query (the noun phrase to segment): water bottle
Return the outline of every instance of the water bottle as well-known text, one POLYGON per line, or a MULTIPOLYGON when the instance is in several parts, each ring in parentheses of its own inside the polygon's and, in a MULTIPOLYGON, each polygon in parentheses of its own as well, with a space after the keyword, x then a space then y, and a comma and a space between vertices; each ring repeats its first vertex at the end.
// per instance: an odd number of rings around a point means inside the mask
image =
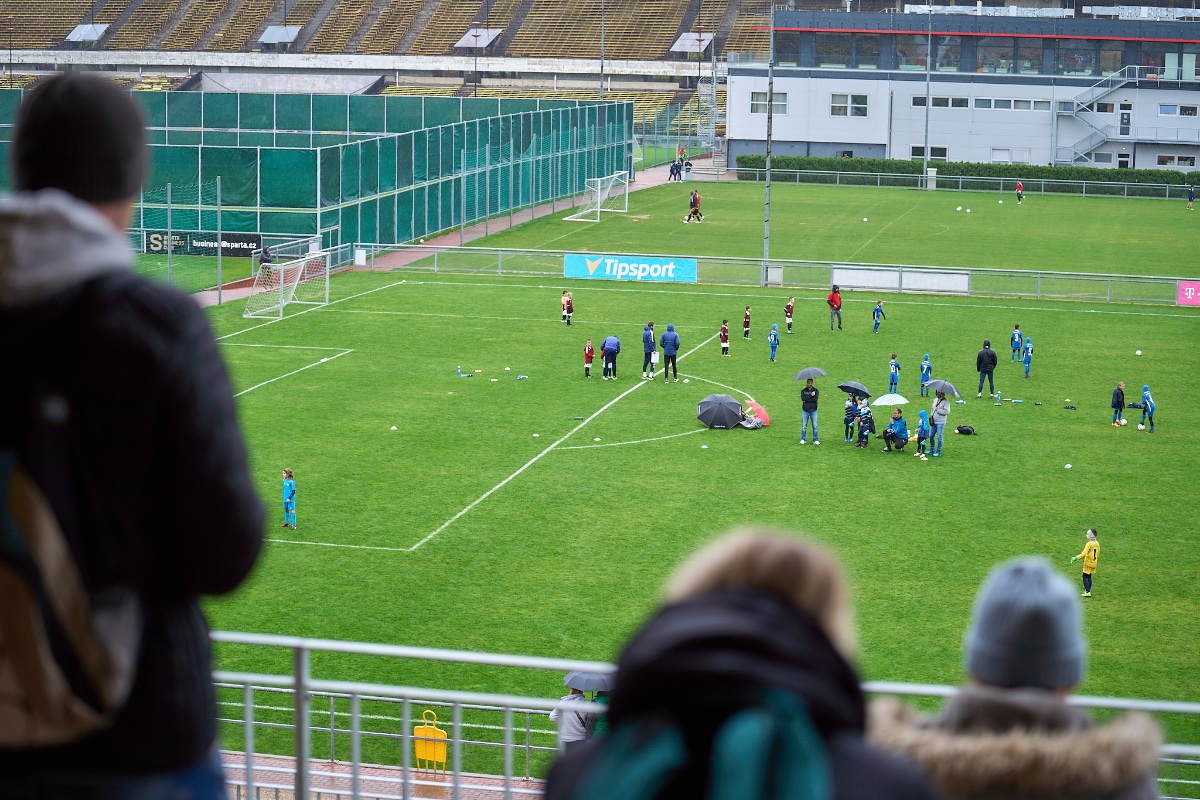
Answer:
POLYGON ((1000 391, 997 391, 995 395, 995 399, 998 404, 1001 400, 1001 395, 1000 391))

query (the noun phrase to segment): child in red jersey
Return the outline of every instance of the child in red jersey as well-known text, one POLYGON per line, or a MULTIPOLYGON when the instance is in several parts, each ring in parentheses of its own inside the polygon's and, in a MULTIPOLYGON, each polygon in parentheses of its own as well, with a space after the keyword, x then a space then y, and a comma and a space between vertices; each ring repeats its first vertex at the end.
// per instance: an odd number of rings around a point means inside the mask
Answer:
POLYGON ((590 378, 591 376, 590 372, 594 357, 594 349, 590 337, 586 342, 584 352, 584 358, 585 378, 590 378))
POLYGON ((785 307, 785 317, 787 328, 787 333, 790 334, 794 331, 792 329, 793 321, 793 314, 795 302, 795 297, 790 297, 785 307))
POLYGON ((720 331, 721 356, 729 357, 729 333, 728 320, 724 319, 720 331))
POLYGON ((744 339, 749 340, 750 334, 751 306, 746 306, 743 323, 743 333, 744 339))

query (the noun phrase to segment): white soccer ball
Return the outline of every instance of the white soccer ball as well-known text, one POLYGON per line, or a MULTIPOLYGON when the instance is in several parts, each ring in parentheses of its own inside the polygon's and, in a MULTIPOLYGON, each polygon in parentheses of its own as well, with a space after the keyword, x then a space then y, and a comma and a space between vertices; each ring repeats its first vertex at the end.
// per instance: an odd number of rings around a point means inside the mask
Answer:
POLYGON ((328 357, 324 357, 319 360, 323 363, 328 361, 328 357))
POLYGON ((536 433, 532 434, 533 438, 540 438, 540 434, 536 433))
POLYGON ((1137 426, 1137 430, 1142 431, 1146 430, 1145 429, 1145 425, 1141 423, 1140 422, 1137 426))
POLYGON ((863 222, 868 222, 868 218, 864 217, 863 220, 863 222))
POLYGON ((1136 350, 1135 352, 1135 356, 1140 356, 1142 355, 1142 351, 1140 350, 1136 350))
POLYGON ((958 206, 957 208, 956 206, 956 211, 962 212, 963 208, 962 206, 958 206))
POLYGON ((1121 426, 1125 426, 1128 424, 1128 420, 1124 419, 1121 419, 1120 424, 1121 426))
POLYGON ((594 441, 598 442, 602 441, 600 437, 596 437, 595 436, 594 441))
POLYGON ((427 241, 423 238, 421 238, 420 241, 420 243, 424 243, 427 241))
POLYGON ((965 212, 969 214, 970 212, 971 214, 971 209, 967 208, 966 210, 965 208, 965 212))
POLYGON ((997 201, 1002 205, 1004 201, 1002 200, 997 201))

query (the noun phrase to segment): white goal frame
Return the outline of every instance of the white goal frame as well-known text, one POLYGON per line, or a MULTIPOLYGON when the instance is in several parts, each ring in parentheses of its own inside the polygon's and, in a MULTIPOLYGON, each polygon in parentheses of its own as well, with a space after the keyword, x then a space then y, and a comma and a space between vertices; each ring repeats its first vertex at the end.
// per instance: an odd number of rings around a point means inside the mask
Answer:
POLYGON ((620 171, 608 176, 587 179, 585 183, 588 199, 580 210, 562 219, 565 221, 599 222, 603 212, 628 213, 628 171, 620 171))
POLYGON ((329 304, 331 261, 331 251, 323 250, 309 253, 300 258, 282 263, 261 264, 257 273, 243 313, 243 318, 259 318, 278 319, 283 317, 288 304, 298 304, 320 306, 329 304))

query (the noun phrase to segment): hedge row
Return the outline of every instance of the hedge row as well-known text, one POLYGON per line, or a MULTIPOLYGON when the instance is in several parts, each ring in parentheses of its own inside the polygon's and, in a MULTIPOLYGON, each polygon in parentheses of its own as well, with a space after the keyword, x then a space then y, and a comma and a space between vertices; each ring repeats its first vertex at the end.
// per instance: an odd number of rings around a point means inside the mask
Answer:
MULTIPOLYGON (((1182 185, 1200 179, 1200 171, 1187 173, 1171 170, 1131 169, 1111 169, 1075 166, 1048 166, 995 164, 968 162, 930 162, 938 171, 939 177, 982 177, 1030 180, 1036 179, 1076 181, 1182 185)), ((923 162, 916 160, 788 156, 772 156, 772 170, 823 171, 863 173, 881 173, 921 175, 923 162)), ((765 155, 742 155, 737 158, 737 167, 749 169, 765 169, 765 155)))

